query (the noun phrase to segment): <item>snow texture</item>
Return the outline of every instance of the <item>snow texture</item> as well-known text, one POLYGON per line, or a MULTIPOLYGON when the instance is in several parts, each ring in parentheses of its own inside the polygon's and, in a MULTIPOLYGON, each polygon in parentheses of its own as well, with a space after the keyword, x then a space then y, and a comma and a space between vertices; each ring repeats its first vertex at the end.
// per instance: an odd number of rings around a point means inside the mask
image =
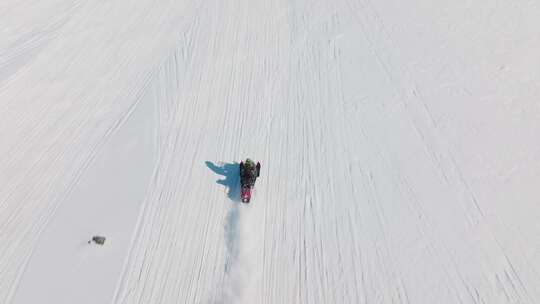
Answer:
POLYGON ((62 0, 6 0, 0 3, 0 244, 0 303, 114 303, 222 303, 540 303, 540 110, 540 6, 537 1, 257 0, 70 1, 62 0), (238 162, 248 157, 261 162, 262 170, 249 205, 239 202, 238 162), (103 246, 90 241, 97 235, 107 238, 103 246))

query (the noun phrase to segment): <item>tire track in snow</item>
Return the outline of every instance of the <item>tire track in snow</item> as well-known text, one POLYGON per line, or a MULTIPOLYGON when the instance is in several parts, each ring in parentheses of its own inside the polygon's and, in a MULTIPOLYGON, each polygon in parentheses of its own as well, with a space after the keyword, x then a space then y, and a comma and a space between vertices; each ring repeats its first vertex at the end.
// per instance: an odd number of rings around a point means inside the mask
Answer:
POLYGON ((76 11, 80 8, 82 1, 67 3, 60 3, 60 1, 50 1, 37 4, 33 1, 18 1, 17 5, 7 5, 0 14, 0 28, 6 29, 0 44, 0 86, 8 79, 14 79, 18 71, 22 69, 47 46, 50 42, 56 38, 60 29, 72 18, 76 15, 76 11), (53 16, 43 13, 54 8, 55 13, 53 16), (32 19, 32 22, 28 22, 28 18, 32 19), (11 18, 16 15, 18 18, 11 18))
MULTIPOLYGON (((193 34, 195 42, 189 46, 187 52, 195 54, 187 63, 188 68, 179 73, 175 62, 167 63, 156 82, 158 90, 163 90, 163 94, 157 97, 161 108, 173 108, 170 119, 161 119, 169 122, 160 128, 159 136, 175 143, 170 144, 160 140, 160 162, 155 174, 156 182, 147 200, 147 209, 144 214, 130 254, 130 259, 114 300, 119 303, 152 301, 157 302, 167 302, 176 294, 175 298, 191 302, 199 302, 206 298, 211 302, 222 301, 223 290, 215 287, 229 285, 237 279, 226 282, 224 271, 219 272, 214 268, 216 264, 225 265, 226 251, 222 221, 215 217, 221 213, 225 217, 228 203, 216 208, 215 203, 220 201, 213 192, 207 194, 208 201, 192 191, 205 185, 204 179, 187 177, 193 174, 200 174, 196 159, 200 159, 197 150, 213 145, 223 154, 237 154, 243 138, 252 134, 232 132, 240 126, 253 124, 255 109, 240 112, 234 109, 249 109, 253 103, 250 96, 261 92, 244 89, 247 83, 254 81, 253 75, 238 72, 237 66, 251 67, 258 58, 244 56, 240 48, 245 42, 248 23, 241 18, 231 18, 237 9, 236 5, 221 3, 217 5, 209 4, 199 18, 202 32, 193 34), (222 124, 230 127, 217 129, 200 117, 209 109, 216 121, 223 120, 222 124), (225 101, 230 112, 221 112, 220 108, 212 109, 216 99, 225 101), (157 229, 164 230, 174 229, 174 233, 166 237, 153 232, 157 229), (161 265, 169 265, 166 277, 159 278, 161 265), (179 81, 169 79, 170 73, 177 74, 185 73, 179 81), (214 90, 204 90, 200 84, 215 83, 214 90), (212 53, 217 45, 221 46, 215 57, 208 57, 208 52, 212 53), (171 241, 179 245, 169 248, 163 245, 171 241), (209 130, 217 133, 213 136, 202 135, 209 130), (198 231, 197 222, 204 226, 204 232, 198 231), (192 242, 201 238, 202 248, 192 242), (210 203, 214 216, 206 213, 210 203), (189 168, 182 169, 181 163, 191 164, 189 168), (199 48, 200 52, 192 52, 191 46, 199 48), (208 138, 215 138, 217 143, 208 142, 208 138), (183 258, 173 258, 175 254, 181 254, 183 258), (171 217, 163 217, 162 214, 175 214, 171 217), (173 184, 167 185, 171 180, 178 181, 173 184), (193 224, 190 215, 197 219, 193 224), (178 223, 174 217, 183 218, 178 223)), ((231 273, 244 272, 238 261, 231 273)), ((260 74, 255 76, 259 84, 265 80, 260 74)), ((255 88, 266 91, 264 84, 255 88)), ((243 246, 238 255, 244 256, 243 246)), ((241 236, 243 242, 236 244, 248 244, 241 236)), ((245 286, 241 291, 250 291, 245 286)))
MULTIPOLYGON (((63 20, 51 27, 53 37, 34 59, 28 62, 0 91, 2 106, 0 113, 0 129, 4 130, 0 137, 0 168, 3 187, 0 191, 0 241, 5 244, 0 251, 0 301, 7 302, 11 298, 28 259, 42 231, 77 180, 80 175, 92 160, 92 156, 135 104, 146 77, 154 62, 153 55, 161 53, 151 49, 157 44, 167 45, 162 26, 170 23, 175 16, 163 8, 155 7, 149 10, 144 5, 133 9, 132 13, 161 14, 161 19, 141 19, 127 15, 120 17, 115 15, 123 7, 121 3, 97 5, 92 2, 90 10, 84 5, 66 14, 66 21, 57 15, 50 20, 63 20), (122 34, 117 31, 88 26, 97 20, 112 27, 118 22, 140 35, 124 39, 116 39, 122 34), (138 51, 136 56, 126 52, 136 46, 138 51), (78 18, 70 18, 69 14, 75 14, 78 18)), ((38 12, 42 14, 59 14, 54 5, 50 10, 38 12)), ((15 49, 23 53, 28 49, 15 49)))
MULTIPOLYGON (((53 215, 52 202, 63 200, 63 190, 77 182, 77 169, 84 170, 87 158, 131 105, 148 74, 149 86, 144 93, 159 104, 157 164, 114 298, 113 303, 332 303, 533 302, 537 277, 527 277, 519 258, 527 252, 515 249, 496 236, 474 186, 435 124, 435 116, 411 72, 403 65, 406 60, 374 1, 210 1, 193 4, 138 2, 127 8, 123 2, 109 2, 104 6, 89 3, 92 14, 70 24, 69 30, 93 41, 120 41, 126 37, 105 35, 114 23, 102 29, 93 25, 97 14, 122 20, 122 32, 144 33, 147 37, 111 50, 106 43, 90 51, 74 37, 65 41, 75 49, 61 54, 64 46, 51 43, 43 52, 59 64, 54 75, 43 73, 31 78, 25 68, 1 92, 0 130, 15 128, 0 139, 0 171, 15 173, 1 176, 3 187, 0 191, 0 240, 9 245, 0 250, 0 300, 4 298, 34 241, 30 235, 53 215), (238 160, 248 155, 262 160, 264 169, 251 205, 232 204, 203 162, 209 160, 238 160), (26 90, 36 87, 54 77, 47 89, 26 90), (96 58, 100 65, 81 63, 87 58, 96 58), (126 91, 105 94, 118 86, 126 91), (19 228, 38 219, 27 231, 19 228), (140 48, 151 55, 139 59, 140 48), (97 32, 84 36, 89 27, 97 32), (165 37, 181 37, 179 42, 165 37), (118 75, 135 75, 125 79, 118 75)), ((37 59, 38 72, 50 67, 37 59)))
MULTIPOLYGON (((483 254, 482 260, 493 255, 505 255, 505 249, 497 245, 498 241, 494 233, 489 226, 493 227, 490 219, 485 217, 478 200, 470 184, 465 180, 463 171, 454 160, 454 148, 448 145, 439 131, 429 108, 413 80, 408 77, 412 73, 396 63, 406 62, 399 52, 394 53, 393 51, 401 48, 393 42, 383 21, 374 9, 369 1, 355 1, 362 6, 363 10, 356 10, 351 7, 351 11, 362 13, 357 15, 357 19, 364 29, 364 33, 372 51, 382 66, 386 75, 396 89, 398 94, 404 103, 405 113, 429 156, 430 162, 436 170, 440 172, 442 177, 441 184, 452 189, 451 194, 459 203, 456 209, 448 207, 448 214, 455 214, 459 220, 453 221, 454 229, 462 226, 457 224, 463 217, 469 220, 463 227, 470 233, 464 232, 464 236, 471 233, 482 233, 485 237, 484 244, 480 245, 466 237, 460 241, 471 244, 462 248, 481 247, 475 249, 483 254), (460 193, 465 193, 464 199, 460 197, 460 193), (382 33, 376 36, 372 33, 382 33), (491 249, 481 248, 485 246, 491 249)), ((436 236, 429 236, 433 244, 431 248, 435 252, 441 268, 446 268, 447 284, 453 288, 453 293, 462 300, 468 297, 474 301, 483 301, 490 298, 494 294, 477 287, 490 280, 486 274, 482 273, 483 282, 471 280, 470 268, 464 266, 459 260, 463 252, 455 252, 445 244, 438 241, 436 236)), ((445 225, 431 218, 438 213, 420 197, 417 201, 419 209, 429 210, 420 218, 428 231, 436 230, 445 225)), ((413 175, 410 182, 405 182, 414 198, 416 192, 420 193, 424 191, 413 186, 415 178, 413 175)), ((529 297, 526 288, 522 286, 521 295, 516 291, 517 297, 521 302, 529 297)), ((440 236, 445 235, 444 231, 438 231, 440 236)), ((447 192, 446 188, 439 193, 447 192)), ((392 166, 398 166, 397 162, 392 166)), ((353 2, 348 0, 349 5, 353 2)))

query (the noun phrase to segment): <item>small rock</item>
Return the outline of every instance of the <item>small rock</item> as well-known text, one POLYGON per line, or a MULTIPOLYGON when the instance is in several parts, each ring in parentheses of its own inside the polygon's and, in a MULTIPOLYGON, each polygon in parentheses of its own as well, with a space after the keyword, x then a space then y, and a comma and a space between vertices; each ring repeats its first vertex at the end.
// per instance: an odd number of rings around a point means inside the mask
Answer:
POLYGON ((106 239, 105 237, 101 236, 93 236, 92 239, 92 241, 96 243, 96 244, 103 245, 106 239))

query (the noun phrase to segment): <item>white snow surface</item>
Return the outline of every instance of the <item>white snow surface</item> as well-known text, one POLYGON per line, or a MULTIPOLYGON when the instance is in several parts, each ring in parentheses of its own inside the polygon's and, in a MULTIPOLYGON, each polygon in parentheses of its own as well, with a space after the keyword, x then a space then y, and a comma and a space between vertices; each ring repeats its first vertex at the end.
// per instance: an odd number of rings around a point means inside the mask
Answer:
POLYGON ((210 303, 540 303, 540 8, 539 1, 321 0, 167 0, 157 1, 3 0, 0 9, 0 303, 210 303), (248 157, 261 162, 262 168, 250 205, 238 202, 238 162, 248 157), (95 234, 107 237, 104 246, 88 242, 95 234))

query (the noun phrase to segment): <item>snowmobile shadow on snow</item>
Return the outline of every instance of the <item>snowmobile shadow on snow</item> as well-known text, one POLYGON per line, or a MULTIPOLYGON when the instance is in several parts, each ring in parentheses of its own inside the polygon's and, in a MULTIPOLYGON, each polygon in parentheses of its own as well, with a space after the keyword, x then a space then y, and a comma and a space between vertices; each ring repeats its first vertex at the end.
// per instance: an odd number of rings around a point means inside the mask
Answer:
POLYGON ((218 166, 213 163, 209 161, 205 161, 207 167, 215 173, 224 176, 224 178, 216 181, 219 185, 224 185, 227 189, 229 199, 235 202, 240 202, 239 172, 239 163, 224 163, 218 166))

